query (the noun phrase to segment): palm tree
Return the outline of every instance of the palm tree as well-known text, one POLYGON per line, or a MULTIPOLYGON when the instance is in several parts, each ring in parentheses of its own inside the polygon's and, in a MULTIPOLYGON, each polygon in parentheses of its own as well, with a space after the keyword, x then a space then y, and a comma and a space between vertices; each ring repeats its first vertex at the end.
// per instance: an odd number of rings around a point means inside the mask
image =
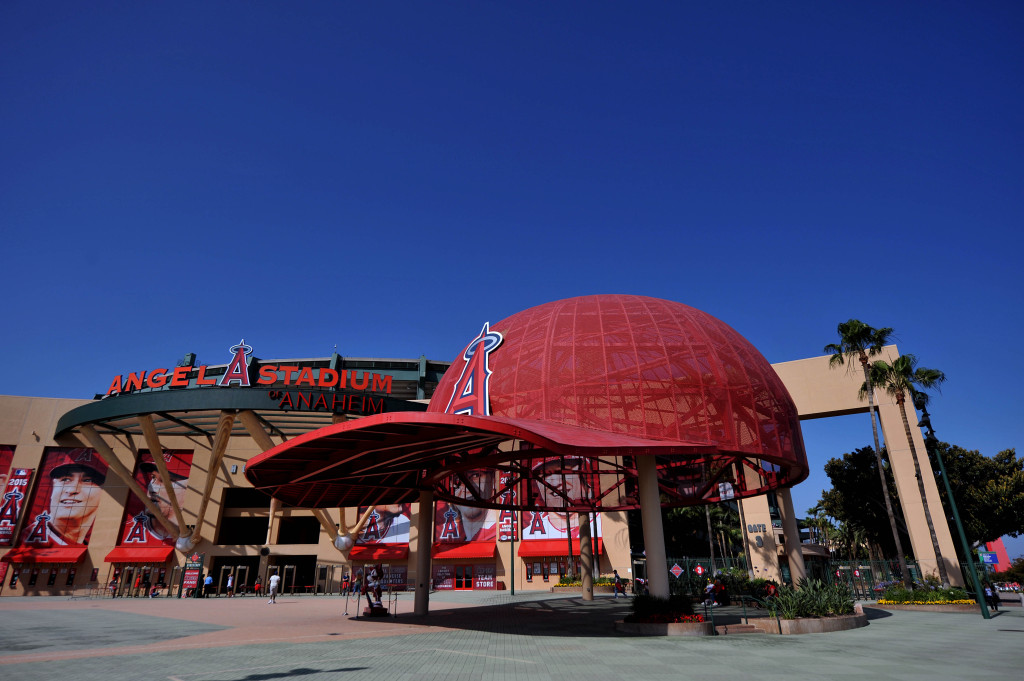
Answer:
POLYGON ((806 511, 805 523, 813 529, 815 542, 823 546, 827 549, 830 549, 830 531, 834 529, 834 525, 825 512, 821 502, 820 502, 806 511))
POLYGON ((830 355, 830 367, 843 366, 848 359, 851 363, 856 359, 860 363, 864 376, 864 387, 861 391, 868 399, 873 435, 874 449, 887 513, 896 548, 897 557, 905 586, 912 590, 912 579, 908 569, 891 502, 880 450, 876 412, 873 396, 873 384, 869 369, 869 359, 880 353, 882 349, 890 340, 894 329, 887 327, 876 329, 856 319, 851 319, 838 325, 837 330, 840 337, 840 343, 829 344, 824 347, 824 352, 830 355))
POLYGON ((860 393, 864 396, 872 384, 884 389, 898 404, 902 417, 906 435, 911 451, 922 505, 936 558, 940 581, 944 586, 949 583, 946 567, 939 547, 936 533, 926 497, 921 467, 915 445, 913 440, 905 406, 907 394, 914 395, 918 393, 918 388, 927 389, 938 386, 946 379, 942 371, 917 366, 917 358, 913 355, 907 354, 899 357, 891 364, 881 360, 875 361, 871 366, 869 380, 862 385, 860 393))

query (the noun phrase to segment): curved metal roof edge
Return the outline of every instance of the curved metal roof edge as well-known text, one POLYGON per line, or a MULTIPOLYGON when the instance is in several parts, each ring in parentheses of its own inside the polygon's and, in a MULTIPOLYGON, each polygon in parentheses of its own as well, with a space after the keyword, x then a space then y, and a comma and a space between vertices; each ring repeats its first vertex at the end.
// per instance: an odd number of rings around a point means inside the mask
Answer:
MULTIPOLYGON (((136 393, 113 396, 77 407, 67 412, 58 421, 54 437, 60 437, 78 426, 102 422, 114 419, 161 412, 181 412, 205 410, 267 410, 267 388, 221 387, 211 387, 136 393)), ((386 410, 394 411, 420 412, 426 409, 425 404, 386 396, 367 393, 368 398, 383 399, 386 410)), ((305 390, 313 394, 338 395, 359 394, 338 391, 318 390, 305 390)), ((315 413, 322 414, 331 412, 308 412, 300 410, 279 410, 283 413, 315 413)))

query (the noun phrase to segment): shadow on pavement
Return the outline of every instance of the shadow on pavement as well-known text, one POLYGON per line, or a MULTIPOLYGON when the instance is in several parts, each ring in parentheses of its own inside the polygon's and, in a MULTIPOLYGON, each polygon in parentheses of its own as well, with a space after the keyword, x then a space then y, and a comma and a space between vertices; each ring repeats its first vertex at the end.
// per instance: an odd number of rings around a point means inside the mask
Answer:
MULTIPOLYGON (((365 621, 380 624, 422 625, 510 635, 564 637, 622 637, 628 635, 615 631, 615 622, 631 613, 631 600, 603 598, 588 602, 579 597, 517 600, 502 603, 449 609, 439 608, 424 616, 404 614, 397 617, 366 619, 365 621)), ((726 607, 714 612, 715 625, 740 624, 743 620, 741 607, 726 607)), ((750 619, 767 616, 763 611, 747 610, 750 619)))

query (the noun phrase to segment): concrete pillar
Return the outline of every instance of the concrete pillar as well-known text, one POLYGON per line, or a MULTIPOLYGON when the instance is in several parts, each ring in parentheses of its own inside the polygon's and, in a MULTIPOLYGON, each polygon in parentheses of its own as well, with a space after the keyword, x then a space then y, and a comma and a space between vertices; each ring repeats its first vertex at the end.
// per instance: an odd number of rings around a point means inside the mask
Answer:
POLYGON ((582 587, 582 596, 584 601, 593 601, 593 564, 594 560, 590 524, 590 514, 586 512, 578 513, 582 587))
POLYGON ((795 587, 806 575, 806 570, 802 555, 800 537, 790 488, 783 488, 775 491, 782 523, 784 540, 784 548, 789 565, 792 582, 795 587))
POLYGON ((414 598, 414 615, 427 615, 429 610, 429 597, 431 573, 431 554, 433 539, 433 491, 421 491, 419 497, 419 504, 417 521, 416 574, 416 580, 414 598))
MULTIPOLYGON (((894 477, 914 555, 924 576, 937 575, 937 560, 929 531, 917 480, 913 457, 906 435, 902 414, 894 399, 876 390, 880 419, 894 477)), ((916 426, 917 416, 909 399, 905 405, 913 439, 922 473, 922 479, 929 510, 948 577, 953 586, 964 586, 963 575, 957 561, 956 550, 941 502, 938 489, 920 429, 916 426)))
POLYGON ((779 566, 777 545, 772 527, 772 521, 766 494, 756 496, 741 500, 740 504, 744 511, 746 544, 748 549, 754 578, 770 579, 782 583, 779 566))
POLYGON ((637 465, 639 494, 646 556, 646 567, 649 593, 653 596, 664 598, 669 596, 668 572, 655 458, 651 456, 636 456, 637 465))

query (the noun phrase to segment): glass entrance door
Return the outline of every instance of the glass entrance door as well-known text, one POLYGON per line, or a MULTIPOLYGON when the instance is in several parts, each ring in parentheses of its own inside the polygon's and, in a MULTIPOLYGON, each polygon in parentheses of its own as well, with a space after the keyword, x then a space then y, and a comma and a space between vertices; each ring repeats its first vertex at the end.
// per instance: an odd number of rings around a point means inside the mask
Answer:
POLYGON ((455 590, 471 590, 473 587, 473 565, 457 565, 455 568, 455 590))

